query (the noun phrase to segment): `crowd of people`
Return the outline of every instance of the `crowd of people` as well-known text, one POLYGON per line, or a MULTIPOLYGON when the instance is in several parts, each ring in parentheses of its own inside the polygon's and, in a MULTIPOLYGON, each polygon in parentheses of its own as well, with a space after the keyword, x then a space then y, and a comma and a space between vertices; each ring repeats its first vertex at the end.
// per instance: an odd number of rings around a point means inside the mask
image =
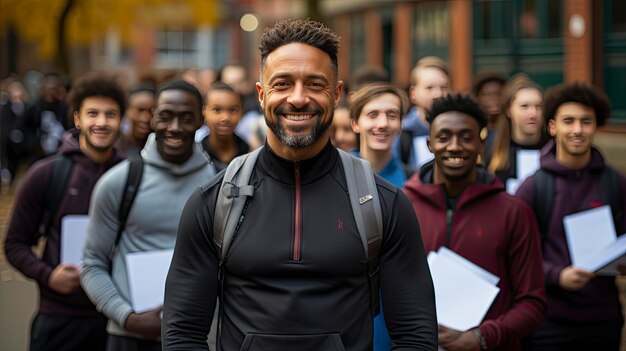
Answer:
POLYGON ((312 20, 283 20, 266 29, 260 41, 261 73, 256 86, 247 80, 245 65, 226 64, 211 82, 185 72, 165 83, 146 78, 126 92, 110 74, 90 72, 65 85, 57 74, 44 75, 39 97, 31 103, 24 85, 15 77, 4 80, 0 130, 1 174, 4 184, 13 181, 19 165, 28 166, 16 196, 3 245, 9 264, 37 283, 41 297, 30 331, 30 350, 438 350, 618 350, 624 320, 614 276, 600 275, 573 265, 563 223, 565 216, 610 204, 617 235, 626 232, 626 178, 610 167, 593 144, 594 136, 610 115, 610 101, 600 89, 585 83, 562 84, 545 90, 527 76, 485 72, 477 75, 471 93, 455 92, 445 60, 431 56, 420 59, 410 73, 411 86, 404 91, 393 84, 384 68, 367 66, 355 71, 349 83, 338 79, 338 38, 331 28, 312 20), (480 323, 467 331, 438 324, 434 288, 427 256, 444 246, 497 277, 499 292, 480 323), (140 312, 133 309, 129 282, 128 255, 173 249, 162 306, 140 312), (65 216, 89 216, 81 266, 62 261, 60 254, 65 216), (525 152, 536 158, 534 171, 526 175, 519 154, 525 152), (42 255, 35 255, 33 249, 45 237, 42 255))

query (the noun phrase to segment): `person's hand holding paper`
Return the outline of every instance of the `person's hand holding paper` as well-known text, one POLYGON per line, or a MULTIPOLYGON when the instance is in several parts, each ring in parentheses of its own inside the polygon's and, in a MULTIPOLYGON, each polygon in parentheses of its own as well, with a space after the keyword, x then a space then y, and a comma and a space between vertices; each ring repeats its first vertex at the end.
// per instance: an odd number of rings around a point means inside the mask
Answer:
POLYGON ((626 236, 617 237, 610 207, 606 205, 566 216, 563 221, 572 266, 579 270, 563 269, 560 276, 560 282, 562 287, 569 290, 577 290, 585 286, 594 275, 589 275, 593 272, 606 275, 614 275, 618 273, 617 265, 625 263, 626 245, 626 236))
POLYGON ((480 347, 477 340, 472 331, 460 332, 456 331, 440 326, 439 325, 438 332, 438 342, 440 346, 440 350, 442 348, 446 351, 480 351, 480 347))
POLYGON ((559 275, 559 284, 563 289, 571 291, 575 291, 579 290, 583 288, 588 284, 590 280, 596 276, 596 274, 577 267, 569 266, 562 269, 559 275))
POLYGON ((150 337, 160 337, 161 333, 161 322, 162 324, 161 313, 163 308, 162 306, 155 309, 142 313, 131 313, 126 320, 125 329, 128 331, 133 332, 150 337))

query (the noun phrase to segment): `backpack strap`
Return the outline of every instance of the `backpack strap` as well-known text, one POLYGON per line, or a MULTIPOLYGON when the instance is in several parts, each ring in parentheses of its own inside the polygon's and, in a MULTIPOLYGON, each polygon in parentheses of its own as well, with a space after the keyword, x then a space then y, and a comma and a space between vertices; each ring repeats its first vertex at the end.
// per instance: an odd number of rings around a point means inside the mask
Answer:
POLYGON ((373 315, 377 315, 380 309, 379 302, 379 279, 378 260, 382 239, 383 228, 381 207, 373 171, 369 162, 365 160, 350 155, 342 150, 338 150, 344 169, 350 202, 357 226, 364 248, 367 260, 370 289, 371 307, 373 315))
POLYGON ((129 213, 135 200, 142 179, 144 166, 144 160, 140 155, 129 157, 129 169, 123 191, 118 212, 118 216, 119 224, 114 244, 109 255, 109 274, 112 269, 112 261, 123 233, 125 229, 129 213))
POLYGON ((122 234, 125 228, 129 213, 135 200, 142 179, 144 167, 144 159, 139 155, 129 159, 129 169, 118 213, 119 224, 114 246, 113 251, 115 250, 121 239, 122 234))
POLYGON ((537 219, 541 245, 544 245, 548 232, 554 198, 554 193, 555 189, 554 182, 554 176, 543 169, 539 169, 534 175, 535 181, 535 195, 532 206, 534 212, 537 219))
POLYGON ((408 130, 402 130, 399 137, 399 143, 400 159, 403 164, 409 164, 411 153, 413 146, 413 133, 408 130))
POLYGON ((621 219, 624 214, 624 205, 623 196, 625 189, 621 189, 619 173, 611 167, 607 165, 604 169, 601 178, 601 182, 605 203, 610 205, 616 231, 620 234, 625 228, 620 228, 621 223, 621 219))
POLYGON ((66 194, 73 165, 73 160, 68 156, 61 154, 54 159, 52 169, 52 175, 48 182, 48 186, 46 192, 45 207, 39 227, 38 236, 43 236, 47 235, 52 223, 53 218, 64 195, 66 194))
POLYGON ((223 317, 224 281, 225 270, 224 261, 231 242, 234 236, 243 220, 249 197, 254 196, 254 185, 249 184, 251 176, 259 154, 264 147, 260 147, 251 152, 237 157, 230 162, 226 168, 217 198, 213 223, 213 240, 217 248, 219 256, 218 281, 220 285, 219 292, 219 299, 209 335, 216 333, 217 347, 220 350, 221 326, 223 317))
POLYGON ((248 153, 240 156, 232 160, 226 169, 218 196, 213 222, 213 239, 219 251, 221 261, 225 257, 231 241, 238 227, 242 220, 242 214, 248 197, 252 197, 254 193, 254 185, 249 185, 251 175, 262 147, 248 153))

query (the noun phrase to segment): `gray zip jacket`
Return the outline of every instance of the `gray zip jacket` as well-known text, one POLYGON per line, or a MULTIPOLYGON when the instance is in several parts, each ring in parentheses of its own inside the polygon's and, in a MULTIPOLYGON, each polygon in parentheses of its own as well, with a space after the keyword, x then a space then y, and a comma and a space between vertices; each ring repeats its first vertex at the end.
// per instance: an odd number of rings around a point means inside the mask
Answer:
POLYGON ((151 134, 141 154, 144 160, 144 171, 138 193, 129 214, 126 226, 112 261, 112 270, 110 266, 109 256, 112 251, 119 224, 118 211, 129 168, 129 161, 123 161, 101 177, 94 189, 89 212, 90 219, 83 263, 81 269, 81 285, 98 310, 104 313, 109 319, 107 330, 110 334, 140 338, 144 337, 125 331, 123 327, 127 318, 132 311, 125 256, 130 253, 169 249, 174 248, 180 217, 184 206, 193 191, 212 178, 216 172, 208 156, 202 149, 200 145, 194 144, 194 152, 188 161, 180 165, 164 161, 156 149, 155 134, 151 134))

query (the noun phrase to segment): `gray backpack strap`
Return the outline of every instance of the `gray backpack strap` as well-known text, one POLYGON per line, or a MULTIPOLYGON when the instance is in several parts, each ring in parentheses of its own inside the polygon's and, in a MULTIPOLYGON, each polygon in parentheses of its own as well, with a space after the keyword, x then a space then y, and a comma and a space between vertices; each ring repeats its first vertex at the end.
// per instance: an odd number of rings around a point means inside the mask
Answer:
POLYGON ((374 175, 374 173, 369 162, 365 160, 352 156, 342 150, 338 150, 344 169, 350 202, 360 236, 365 250, 368 266, 368 270, 370 286, 371 307, 374 315, 378 315, 379 307, 378 258, 382 240, 383 225, 381 207, 374 175))
POLYGON ((217 200, 213 225, 213 238, 215 243, 220 251, 220 258, 226 257, 225 256, 236 229, 239 223, 241 214, 245 205, 247 197, 252 197, 254 193, 254 186, 248 184, 257 159, 262 147, 251 152, 236 158, 227 166, 217 200))

